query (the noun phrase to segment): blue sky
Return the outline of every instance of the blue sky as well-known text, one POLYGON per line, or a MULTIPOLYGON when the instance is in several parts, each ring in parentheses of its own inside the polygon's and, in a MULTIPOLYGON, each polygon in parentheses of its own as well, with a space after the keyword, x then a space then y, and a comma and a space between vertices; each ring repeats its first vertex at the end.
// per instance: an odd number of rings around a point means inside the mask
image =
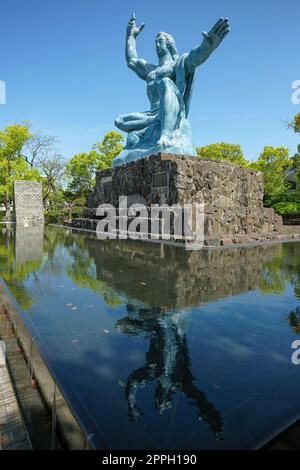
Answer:
POLYGON ((201 42, 201 31, 209 29, 220 16, 228 16, 231 22, 231 32, 209 60, 198 69, 197 78, 190 115, 196 145, 205 145, 213 142, 224 141, 241 144, 247 158, 256 158, 265 145, 287 146, 294 154, 300 137, 285 128, 287 121, 300 111, 300 106, 291 103, 292 82, 300 79, 300 26, 300 2, 296 0, 215 0, 211 2, 200 0, 25 0, 3 0, 1 8, 1 66, 0 79, 7 83, 7 105, 0 105, 0 127, 27 119, 33 122, 33 128, 58 136, 59 142, 58 148, 65 157, 69 158, 75 153, 89 150, 94 142, 100 141, 107 131, 114 129, 114 119, 117 114, 148 109, 145 84, 126 67, 124 56, 124 44, 126 24, 132 12, 136 13, 138 23, 145 22, 146 26, 138 40, 138 54, 150 61, 156 61, 154 39, 157 32, 162 30, 174 34, 179 52, 186 52, 201 42))

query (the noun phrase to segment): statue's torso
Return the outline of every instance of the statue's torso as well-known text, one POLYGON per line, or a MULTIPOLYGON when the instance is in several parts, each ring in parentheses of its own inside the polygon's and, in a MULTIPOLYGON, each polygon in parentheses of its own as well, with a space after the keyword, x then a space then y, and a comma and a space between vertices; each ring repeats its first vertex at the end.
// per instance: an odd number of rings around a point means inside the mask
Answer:
POLYGON ((151 104, 151 109, 156 109, 159 105, 159 86, 160 80, 167 77, 174 81, 176 77, 175 70, 176 61, 172 62, 164 65, 158 66, 154 69, 150 71, 146 79, 147 83, 147 93, 149 100, 151 104))

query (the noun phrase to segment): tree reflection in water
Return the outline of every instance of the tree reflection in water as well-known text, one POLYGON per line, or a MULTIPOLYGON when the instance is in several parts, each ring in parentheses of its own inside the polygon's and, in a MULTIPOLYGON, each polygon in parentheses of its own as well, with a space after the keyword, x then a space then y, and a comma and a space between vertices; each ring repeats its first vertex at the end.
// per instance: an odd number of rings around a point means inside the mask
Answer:
POLYGON ((297 306, 295 310, 291 311, 288 316, 288 321, 289 325, 295 334, 300 336, 300 306, 297 306))

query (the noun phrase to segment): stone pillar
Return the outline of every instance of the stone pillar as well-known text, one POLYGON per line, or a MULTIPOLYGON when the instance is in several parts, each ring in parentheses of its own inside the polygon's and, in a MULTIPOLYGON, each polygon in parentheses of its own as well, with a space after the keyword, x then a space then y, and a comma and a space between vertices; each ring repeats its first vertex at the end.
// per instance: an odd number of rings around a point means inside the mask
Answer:
POLYGON ((25 226, 32 224, 44 223, 44 214, 42 192, 42 183, 40 182, 25 180, 20 181, 14 181, 14 219, 17 224, 21 224, 25 226))

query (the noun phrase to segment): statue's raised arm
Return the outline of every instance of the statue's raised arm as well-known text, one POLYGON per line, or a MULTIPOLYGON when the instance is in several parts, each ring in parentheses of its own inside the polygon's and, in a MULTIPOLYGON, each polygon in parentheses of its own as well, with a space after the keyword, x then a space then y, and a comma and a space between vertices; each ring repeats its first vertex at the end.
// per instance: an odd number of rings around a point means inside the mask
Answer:
POLYGON ((186 58, 185 65, 187 73, 193 73, 198 66, 205 62, 214 50, 218 47, 230 30, 229 27, 229 22, 228 18, 220 18, 213 27, 208 33, 204 31, 202 34, 203 36, 203 40, 202 44, 191 51, 186 58))
POLYGON ((134 12, 128 23, 126 35, 126 59, 128 67, 134 71, 140 78, 145 80, 148 74, 154 66, 152 66, 145 60, 138 57, 136 47, 136 39, 146 25, 143 22, 140 27, 136 27, 136 18, 134 12))

